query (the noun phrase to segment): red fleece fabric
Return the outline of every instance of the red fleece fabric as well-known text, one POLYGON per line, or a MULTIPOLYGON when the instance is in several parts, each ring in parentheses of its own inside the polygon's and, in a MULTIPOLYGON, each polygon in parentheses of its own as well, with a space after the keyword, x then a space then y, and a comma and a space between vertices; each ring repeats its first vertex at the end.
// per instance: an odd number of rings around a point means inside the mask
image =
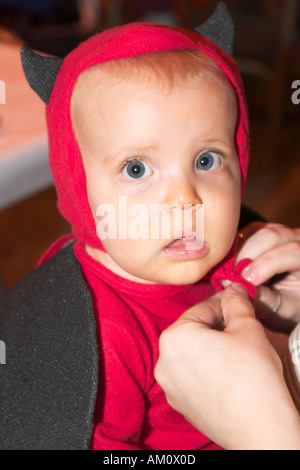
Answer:
POLYGON ((99 344, 102 366, 99 381, 99 393, 95 416, 95 425, 93 437, 92 448, 98 450, 137 450, 144 449, 165 450, 220 449, 218 446, 188 423, 182 416, 170 407, 161 388, 154 379, 153 370, 158 358, 158 344, 160 333, 190 307, 214 294, 214 288, 209 279, 203 279, 196 284, 180 286, 174 285, 144 284, 137 283, 121 278, 91 258, 86 252, 81 242, 75 242, 75 253, 82 265, 84 273, 93 294, 95 306, 99 314, 98 318, 100 339, 99 344))
POLYGON ((71 223, 72 233, 57 242, 49 249, 40 262, 51 256, 63 246, 66 241, 75 238, 75 253, 82 266, 83 272, 93 297, 99 330, 99 354, 101 358, 99 384, 99 393, 95 414, 95 425, 92 444, 93 449, 215 449, 220 448, 191 426, 177 413, 170 408, 162 391, 154 379, 153 371, 158 355, 158 340, 161 332, 179 317, 185 310, 222 289, 220 281, 226 279, 244 284, 253 299, 255 295, 255 288, 240 277, 240 271, 251 260, 245 260, 235 268, 236 239, 227 257, 204 278, 195 284, 186 286, 148 285, 131 282, 116 275, 90 257, 85 250, 86 244, 99 249, 104 249, 96 233, 96 228, 87 199, 85 174, 79 150, 71 127, 70 102, 73 88, 79 74, 87 68, 100 63, 150 52, 180 49, 200 49, 215 59, 235 89, 238 103, 238 120, 236 132, 236 146, 240 163, 243 190, 246 182, 249 141, 247 111, 242 84, 235 61, 225 52, 209 40, 194 32, 172 27, 142 23, 136 23, 109 30, 90 38, 66 57, 56 80, 47 111, 50 165, 57 191, 59 211, 71 223))

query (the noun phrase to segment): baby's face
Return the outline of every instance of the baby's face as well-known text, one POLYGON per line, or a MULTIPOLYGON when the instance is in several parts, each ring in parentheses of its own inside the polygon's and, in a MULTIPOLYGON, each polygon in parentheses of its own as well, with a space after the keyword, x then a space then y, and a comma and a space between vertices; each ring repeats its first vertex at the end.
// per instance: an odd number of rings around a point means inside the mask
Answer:
POLYGON ((87 92, 83 79, 75 89, 72 99, 72 121, 81 152, 86 175, 89 204, 106 252, 87 247, 87 251, 97 260, 122 277, 144 283, 188 284, 196 282, 225 257, 233 243, 238 223, 241 199, 241 183, 240 168, 235 146, 236 117, 237 113, 235 99, 220 86, 205 79, 200 87, 189 89, 182 88, 167 92, 153 86, 147 88, 144 83, 128 82, 108 87, 95 86, 93 92, 87 92), (157 219, 157 208, 162 211, 157 219))

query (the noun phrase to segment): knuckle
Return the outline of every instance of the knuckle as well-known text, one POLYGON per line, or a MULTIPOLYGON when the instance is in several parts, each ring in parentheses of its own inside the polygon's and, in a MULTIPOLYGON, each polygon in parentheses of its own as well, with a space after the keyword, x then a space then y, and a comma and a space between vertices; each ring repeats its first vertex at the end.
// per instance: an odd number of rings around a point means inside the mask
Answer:
POLYGON ((246 303, 246 299, 243 297, 242 297, 240 293, 234 293, 231 298, 231 300, 237 304, 245 305, 244 304, 246 303))
POLYGON ((242 296, 236 293, 232 296, 231 300, 234 304, 236 311, 247 312, 253 312, 253 307, 248 297, 242 296))
POLYGON ((272 243, 276 244, 281 241, 282 237, 282 233, 281 231, 283 226, 281 226, 278 224, 269 224, 261 229, 261 235, 264 237, 269 239, 272 243))
POLYGON ((168 330, 164 330, 160 335, 159 340, 159 349, 160 351, 164 350, 167 343, 168 343, 168 339, 167 339, 169 335, 168 334, 168 330))
POLYGON ((264 271, 267 272, 268 272, 271 270, 274 263, 274 259, 272 253, 267 252, 262 255, 261 254, 260 265, 264 267, 264 271))
POLYGON ((177 348, 176 347, 176 331, 171 327, 169 327, 161 333, 159 340, 159 350, 160 354, 167 355, 173 355, 175 352, 177 348))
POLYGON ((295 256, 300 257, 300 241, 294 240, 289 242, 288 241, 288 245, 287 243, 289 249, 293 254, 295 256))
POLYGON ((154 371, 154 377, 156 381, 164 391, 166 391, 168 387, 168 380, 163 368, 161 367, 159 363, 155 366, 154 371))

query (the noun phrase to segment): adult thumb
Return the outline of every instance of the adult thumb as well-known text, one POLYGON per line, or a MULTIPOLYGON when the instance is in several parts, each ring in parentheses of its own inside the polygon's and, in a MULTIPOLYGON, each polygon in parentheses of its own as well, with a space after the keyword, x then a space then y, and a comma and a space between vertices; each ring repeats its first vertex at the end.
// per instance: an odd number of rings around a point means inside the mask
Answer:
POLYGON ((223 291, 221 302, 221 306, 224 320, 226 327, 224 329, 232 331, 235 329, 242 329, 247 328, 246 325, 247 321, 255 319, 255 311, 251 300, 246 289, 242 285, 238 284, 232 284, 223 291))

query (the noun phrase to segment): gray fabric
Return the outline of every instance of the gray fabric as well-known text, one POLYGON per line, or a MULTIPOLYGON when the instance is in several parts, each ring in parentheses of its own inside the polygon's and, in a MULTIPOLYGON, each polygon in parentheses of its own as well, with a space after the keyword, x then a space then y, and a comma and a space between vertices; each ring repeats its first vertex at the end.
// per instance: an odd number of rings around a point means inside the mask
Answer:
POLYGON ((26 77, 31 87, 40 97, 46 104, 49 104, 50 98, 57 75, 63 63, 63 59, 59 58, 41 56, 23 45, 21 46, 21 57, 23 69, 26 77))
POLYGON ((48 449, 88 449, 93 429, 93 418, 98 382, 98 347, 92 299, 83 277, 80 266, 73 253, 73 245, 71 244, 0 296, 0 340, 4 342, 6 347, 6 364, 0 364, 0 449, 26 450, 31 449, 43 450, 48 449))
POLYGON ((195 27, 195 31, 204 36, 216 44, 224 50, 232 56, 234 51, 235 33, 235 26, 233 18, 231 14, 226 6, 223 2, 220 2, 213 15, 203 24, 196 28, 195 27))

